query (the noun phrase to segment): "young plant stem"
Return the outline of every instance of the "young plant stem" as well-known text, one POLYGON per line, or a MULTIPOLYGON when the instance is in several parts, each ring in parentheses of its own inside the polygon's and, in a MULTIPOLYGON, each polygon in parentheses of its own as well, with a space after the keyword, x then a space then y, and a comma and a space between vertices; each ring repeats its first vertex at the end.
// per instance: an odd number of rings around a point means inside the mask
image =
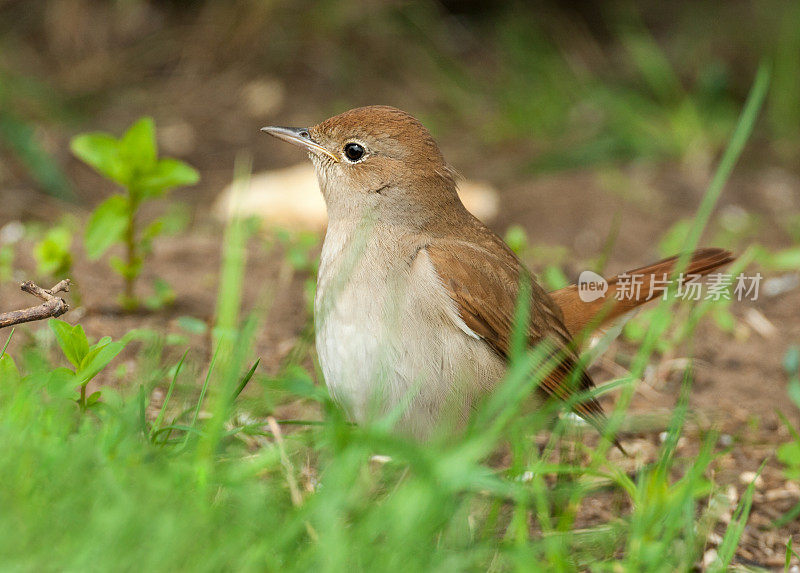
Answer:
POLYGON ((137 303, 135 295, 135 283, 136 275, 133 271, 137 258, 137 247, 135 234, 136 216, 138 209, 138 203, 131 196, 131 204, 125 238, 127 257, 127 267, 125 275, 125 287, 123 305, 124 309, 130 311, 135 310, 137 303))

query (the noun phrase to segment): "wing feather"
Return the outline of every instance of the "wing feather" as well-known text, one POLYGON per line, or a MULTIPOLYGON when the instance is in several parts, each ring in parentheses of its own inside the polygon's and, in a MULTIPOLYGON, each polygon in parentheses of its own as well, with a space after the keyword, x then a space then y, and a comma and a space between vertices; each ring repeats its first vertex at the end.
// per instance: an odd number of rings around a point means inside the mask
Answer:
MULTIPOLYGON (((460 317, 468 327, 488 344, 502 358, 509 360, 510 343, 522 274, 528 272, 514 255, 505 250, 488 249, 472 242, 447 239, 434 239, 425 248, 450 297, 456 304, 460 317)), ((556 365, 540 384, 541 390, 549 396, 566 401, 576 393, 594 388, 593 380, 583 371, 577 372, 578 358, 569 332, 563 322, 560 310, 532 276, 529 322, 527 332, 529 345, 535 345, 547 339, 555 344, 556 365)), ((601 405, 593 397, 574 406, 575 412, 602 430, 605 418, 601 405)))

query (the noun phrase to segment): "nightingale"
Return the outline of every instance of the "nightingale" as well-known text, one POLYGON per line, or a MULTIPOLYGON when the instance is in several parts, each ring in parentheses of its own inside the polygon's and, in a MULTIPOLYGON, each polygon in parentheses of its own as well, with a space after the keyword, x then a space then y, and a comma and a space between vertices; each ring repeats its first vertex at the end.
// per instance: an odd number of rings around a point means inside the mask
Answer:
MULTIPOLYGON (((315 334, 318 359, 331 395, 356 424, 394 415, 393 428, 423 440, 445 427, 448 433, 464 426, 478 403, 496 388, 506 373, 521 281, 526 277, 530 301, 526 335, 530 346, 546 341, 556 351, 557 363, 537 386, 539 395, 565 401, 594 387, 589 374, 578 370, 577 339, 590 327, 599 327, 662 293, 648 292, 647 283, 675 269, 676 256, 627 273, 643 276, 643 287, 634 297, 614 297, 621 281, 610 277, 605 298, 583 303, 575 285, 548 294, 501 238, 464 208, 457 194, 457 179, 428 130, 410 114, 389 106, 369 106, 351 110, 307 128, 265 127, 262 131, 306 150, 315 168, 329 218, 321 254, 315 302, 315 334)), ((700 249, 693 253, 685 273, 705 274, 734 259, 723 249, 700 249)), ((602 430, 604 417, 601 405, 592 397, 572 406, 579 415, 602 430)))

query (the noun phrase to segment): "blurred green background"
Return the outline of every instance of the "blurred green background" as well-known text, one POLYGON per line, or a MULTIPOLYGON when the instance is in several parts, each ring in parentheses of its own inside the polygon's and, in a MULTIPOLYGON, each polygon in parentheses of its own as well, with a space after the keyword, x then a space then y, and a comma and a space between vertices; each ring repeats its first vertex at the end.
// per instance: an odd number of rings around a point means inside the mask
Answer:
MULTIPOLYGON (((64 212, 84 214, 113 190, 70 154, 68 140, 77 133, 98 130, 119 134, 142 115, 154 117, 161 153, 184 160, 200 171, 200 184, 176 192, 195 224, 209 220, 210 207, 231 179, 236 157, 249 157, 256 172, 304 161, 294 149, 273 143, 257 130, 264 125, 308 125, 355 106, 380 103, 397 106, 419 117, 434 134, 451 164, 469 179, 489 182, 499 190, 501 207, 493 226, 501 233, 520 225, 534 243, 548 245, 544 263, 566 264, 569 254, 581 261, 595 257, 608 237, 625 228, 610 253, 611 263, 626 265, 661 253, 651 241, 694 212, 730 134, 760 62, 766 62, 772 73, 767 103, 737 170, 722 199, 723 225, 707 234, 738 250, 754 237, 771 245, 786 245, 800 237, 800 7, 796 1, 765 0, 717 2, 449 2, 162 1, 4 0, 0 6, 0 221, 56 220, 64 212), (68 207, 45 198, 67 199, 68 207), (552 216, 540 217, 544 206, 552 216)), ((569 278, 584 263, 565 269, 569 278)))
POLYGON ((394 104, 419 116, 442 142, 449 158, 468 176, 507 178, 524 173, 582 168, 642 161, 665 162, 706 176, 729 133, 761 58, 773 61, 773 80, 767 109, 751 151, 756 159, 796 169, 800 144, 800 6, 794 1, 765 0, 718 2, 450 2, 161 1, 5 0, 0 3, 0 139, 3 151, 0 187, 42 191, 92 201, 95 192, 74 177, 65 138, 85 128, 119 130, 144 113, 155 116, 165 151, 196 163, 205 176, 201 189, 209 193, 230 174, 233 157, 244 149, 253 155, 256 168, 284 162, 291 152, 265 143, 256 130, 266 121, 308 125, 348 108, 371 103, 394 104))

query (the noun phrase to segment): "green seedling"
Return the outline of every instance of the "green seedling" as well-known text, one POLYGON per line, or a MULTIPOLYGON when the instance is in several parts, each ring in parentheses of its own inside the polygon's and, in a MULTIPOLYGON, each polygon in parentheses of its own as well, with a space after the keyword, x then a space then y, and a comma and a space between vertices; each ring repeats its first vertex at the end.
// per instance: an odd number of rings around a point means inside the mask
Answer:
POLYGON ((141 118, 119 140, 106 133, 90 133, 77 136, 71 141, 71 149, 76 156, 106 177, 123 187, 124 191, 107 199, 96 208, 89 221, 85 236, 85 248, 90 259, 98 259, 112 246, 119 244, 124 246, 125 258, 111 256, 110 265, 126 281, 121 303, 125 310, 134 310, 140 305, 135 290, 136 282, 141 273, 144 261, 152 248, 152 241, 164 231, 164 221, 158 218, 141 230, 136 218, 142 203, 161 197, 169 190, 179 186, 195 184, 199 179, 198 172, 185 163, 171 158, 158 158, 154 123, 151 118, 141 118))
POLYGON ((510 226, 506 231, 504 238, 504 240, 514 253, 522 257, 530 247, 530 244, 526 232, 522 226, 516 224, 510 226))
POLYGON ((74 201, 76 198, 69 180, 56 160, 48 151, 37 129, 44 116, 50 121, 61 121, 71 113, 59 104, 57 92, 45 84, 24 75, 18 75, 0 68, 0 145, 7 149, 29 175, 45 193, 63 200, 74 201), (40 114, 33 110, 41 105, 40 114))
POLYGON ((36 243, 33 253, 37 263, 37 273, 53 278, 63 278, 70 274, 72 267, 71 247, 73 239, 72 229, 65 225, 59 225, 48 230, 44 237, 36 243))
MULTIPOLYGON (((784 414, 778 413, 792 436, 792 441, 779 445, 776 454, 779 461, 785 466, 784 473, 788 480, 800 480, 800 433, 784 414)), ((783 363, 784 368, 788 377, 788 384, 787 388, 789 397, 796 407, 800 410, 800 347, 790 347, 786 354, 783 363)))
POLYGON ((13 275, 13 262, 14 264, 15 253, 13 245, 0 245, 0 283, 11 279, 13 275))
MULTIPOLYGON (((77 224, 74 220, 67 218, 62 223, 49 229, 39 241, 35 244, 33 252, 37 265, 37 273, 41 276, 46 276, 54 282, 67 278, 71 278, 73 261, 72 248, 74 230, 77 224)), ((82 301, 77 285, 73 285, 71 289, 74 306, 80 306, 82 301)))
POLYGON ((569 280, 562 270, 561 265, 567 254, 566 250, 543 245, 531 245, 526 232, 521 225, 511 225, 507 230, 504 236, 504 240, 511 250, 523 260, 534 260, 544 262, 545 265, 539 273, 539 277, 547 290, 555 290, 569 285, 569 280))
POLYGON ((63 367, 53 370, 51 374, 51 384, 54 378, 61 387, 70 389, 79 388, 79 396, 76 401, 82 412, 94 406, 99 402, 101 394, 98 390, 87 397, 86 392, 87 385, 94 378, 117 356, 126 345, 121 342, 115 342, 109 337, 104 337, 94 344, 90 344, 86 335, 81 325, 72 325, 63 321, 54 319, 49 321, 50 326, 55 334, 58 344, 64 355, 74 368, 63 367))
MULTIPOLYGON (((274 237, 282 248, 284 253, 284 270, 289 272, 282 271, 282 275, 288 277, 292 274, 299 273, 306 277, 303 284, 303 291, 306 309, 309 315, 313 315, 313 308, 316 291, 316 283, 315 279, 320 261, 319 253, 320 237, 317 232, 305 230, 293 231, 286 229, 276 229, 274 237)), ((270 239, 266 246, 269 248, 275 243, 270 239)))
POLYGON ((317 232, 304 230, 296 231, 292 231, 285 229, 276 229, 275 234, 277 241, 283 248, 285 253, 284 257, 293 270, 300 272, 306 272, 316 274, 319 264, 318 247, 320 243, 320 238, 317 232))
POLYGON ((145 306, 151 310, 156 310, 163 307, 172 305, 175 302, 176 296, 174 291, 166 280, 159 278, 153 282, 153 294, 147 297, 144 302, 145 306))

